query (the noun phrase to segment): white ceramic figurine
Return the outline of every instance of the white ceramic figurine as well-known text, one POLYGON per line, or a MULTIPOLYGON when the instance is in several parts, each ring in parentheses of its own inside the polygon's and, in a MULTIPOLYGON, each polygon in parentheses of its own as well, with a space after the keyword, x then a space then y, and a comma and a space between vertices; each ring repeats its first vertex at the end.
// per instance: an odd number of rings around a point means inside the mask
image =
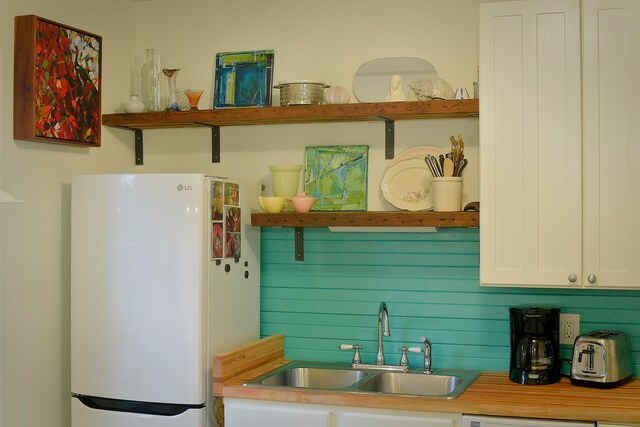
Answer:
POLYGON ((402 78, 399 74, 394 74, 391 79, 389 86, 389 90, 385 98, 385 102, 406 101, 407 99, 402 89, 402 78))

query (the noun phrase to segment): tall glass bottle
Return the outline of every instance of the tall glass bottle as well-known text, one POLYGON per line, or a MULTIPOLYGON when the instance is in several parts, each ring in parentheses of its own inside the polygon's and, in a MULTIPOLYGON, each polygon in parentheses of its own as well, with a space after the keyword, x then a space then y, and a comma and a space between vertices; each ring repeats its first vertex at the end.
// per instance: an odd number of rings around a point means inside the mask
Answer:
POLYGON ((145 111, 161 111, 160 98, 160 69, 159 58, 154 49, 146 49, 146 62, 143 64, 141 72, 142 100, 145 106, 145 111))

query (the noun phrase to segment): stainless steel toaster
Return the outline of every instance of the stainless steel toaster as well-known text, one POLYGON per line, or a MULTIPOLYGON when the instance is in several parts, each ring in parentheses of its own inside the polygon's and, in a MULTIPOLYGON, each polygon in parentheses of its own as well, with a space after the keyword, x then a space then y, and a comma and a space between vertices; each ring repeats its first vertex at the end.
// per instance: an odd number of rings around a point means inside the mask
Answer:
POLYGON ((571 382, 577 385, 595 387, 614 387, 632 378, 632 364, 630 342, 629 337, 625 332, 608 330, 596 330, 577 337, 574 344, 571 373, 571 382))

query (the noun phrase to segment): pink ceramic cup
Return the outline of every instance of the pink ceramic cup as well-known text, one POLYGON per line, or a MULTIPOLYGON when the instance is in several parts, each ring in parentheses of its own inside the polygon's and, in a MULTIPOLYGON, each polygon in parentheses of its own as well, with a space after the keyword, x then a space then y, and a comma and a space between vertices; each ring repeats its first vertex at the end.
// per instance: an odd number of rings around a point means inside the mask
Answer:
POLYGON ((309 212, 312 208, 316 198, 311 196, 308 196, 304 193, 300 193, 296 196, 291 198, 291 202, 294 209, 297 213, 304 213, 309 212))

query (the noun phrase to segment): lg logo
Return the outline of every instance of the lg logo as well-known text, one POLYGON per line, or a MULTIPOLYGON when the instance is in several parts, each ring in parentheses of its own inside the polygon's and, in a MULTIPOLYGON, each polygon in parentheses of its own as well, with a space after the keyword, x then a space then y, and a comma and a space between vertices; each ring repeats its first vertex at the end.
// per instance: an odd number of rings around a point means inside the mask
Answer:
POLYGON ((191 185, 187 185, 179 184, 177 186, 177 190, 180 191, 190 191, 192 190, 192 186, 191 185))

